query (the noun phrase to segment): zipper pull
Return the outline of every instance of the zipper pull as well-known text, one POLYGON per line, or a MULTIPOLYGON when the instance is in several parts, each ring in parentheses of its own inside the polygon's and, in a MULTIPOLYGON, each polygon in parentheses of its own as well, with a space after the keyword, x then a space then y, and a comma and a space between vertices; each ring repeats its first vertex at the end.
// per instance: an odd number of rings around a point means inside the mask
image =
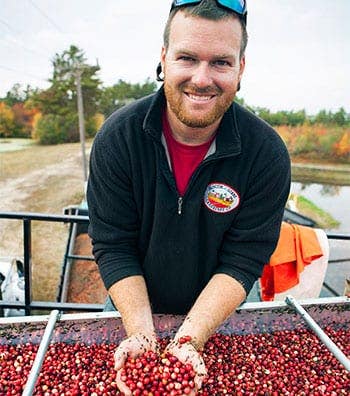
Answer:
POLYGON ((182 213, 182 208, 183 198, 180 196, 178 199, 178 215, 181 215, 182 213))

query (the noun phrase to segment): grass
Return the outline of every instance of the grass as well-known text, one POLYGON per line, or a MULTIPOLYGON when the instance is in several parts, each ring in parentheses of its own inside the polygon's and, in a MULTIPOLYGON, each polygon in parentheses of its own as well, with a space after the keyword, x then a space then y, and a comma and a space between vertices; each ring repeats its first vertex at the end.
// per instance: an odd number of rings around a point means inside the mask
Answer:
MULTIPOLYGON (((80 204, 84 196, 84 184, 82 167, 80 142, 53 146, 43 146, 33 145, 21 150, 1 153, 0 184, 2 195, 0 202, 0 211, 31 212, 50 214, 62 214, 64 207, 74 204, 80 204)), ((68 234, 68 225, 60 223, 33 221, 32 226, 33 299, 41 301, 55 301, 57 294, 63 256, 65 251, 68 234)), ((12 257, 17 256, 23 256, 22 223, 16 220, 1 220, 0 247, 0 256, 12 257)), ((91 141, 86 144, 88 150, 91 145, 91 141)))
MULTIPOLYGON (((16 151, 10 151, 2 152, 1 156, 0 181, 9 178, 18 177, 22 174, 27 173, 29 169, 34 170, 41 169, 48 165, 58 163, 63 159, 72 156, 80 155, 80 143, 70 143, 68 144, 44 146, 35 145, 31 145, 19 147, 16 151)), ((87 149, 91 146, 91 141, 86 144, 87 149)))
POLYGON ((293 161, 292 168, 292 177, 293 181, 306 183, 311 182, 315 183, 350 186, 350 166, 346 164, 334 165, 324 164, 324 167, 317 168, 317 166, 314 168, 308 166, 305 162, 293 161))
POLYGON ((290 199, 294 200, 295 204, 299 211, 299 212, 315 221, 318 227, 326 229, 334 228, 338 227, 340 223, 336 220, 328 213, 323 210, 317 206, 312 202, 303 196, 299 195, 291 194, 290 199))
POLYGON ((5 152, 12 151, 16 151, 27 147, 36 143, 32 139, 20 138, 0 138, 0 153, 5 152))

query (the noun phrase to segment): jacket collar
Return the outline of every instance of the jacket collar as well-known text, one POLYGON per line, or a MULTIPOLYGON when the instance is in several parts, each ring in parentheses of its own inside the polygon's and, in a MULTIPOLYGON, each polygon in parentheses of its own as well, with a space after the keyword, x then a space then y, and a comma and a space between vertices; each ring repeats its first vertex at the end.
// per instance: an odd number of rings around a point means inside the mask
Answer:
MULTIPOLYGON (((216 156, 238 154, 241 152, 241 139, 236 116, 237 105, 233 103, 224 115, 219 127, 219 128, 216 138, 216 156)), ((162 134, 162 111, 166 104, 166 100, 163 85, 152 97, 150 106, 143 123, 143 129, 153 137, 160 141, 162 134)))

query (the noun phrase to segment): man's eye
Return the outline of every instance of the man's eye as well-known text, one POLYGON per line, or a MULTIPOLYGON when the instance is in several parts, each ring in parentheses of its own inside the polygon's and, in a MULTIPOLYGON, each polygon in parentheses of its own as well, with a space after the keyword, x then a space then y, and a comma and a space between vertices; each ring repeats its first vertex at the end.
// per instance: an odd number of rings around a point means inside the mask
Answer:
POLYGON ((187 62, 193 62, 194 60, 194 59, 188 56, 182 56, 178 58, 180 59, 178 60, 181 60, 187 62))
POLYGON ((228 61, 224 60, 217 60, 212 63, 216 66, 230 66, 230 63, 228 61))

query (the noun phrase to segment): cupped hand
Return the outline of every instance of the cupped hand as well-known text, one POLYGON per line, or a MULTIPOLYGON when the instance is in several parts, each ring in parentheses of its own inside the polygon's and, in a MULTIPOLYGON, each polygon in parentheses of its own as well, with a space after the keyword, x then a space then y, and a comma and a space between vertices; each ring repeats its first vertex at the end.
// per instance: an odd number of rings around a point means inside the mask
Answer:
MULTIPOLYGON (((182 344, 175 340, 174 340, 167 346, 166 351, 172 354, 176 357, 184 364, 191 364, 196 374, 194 379, 195 385, 197 392, 201 387, 203 381, 207 374, 207 372, 204 361, 201 355, 191 343, 187 342, 182 344)), ((190 395, 194 395, 197 393, 194 391, 190 395)))
POLYGON ((127 396, 131 396, 132 394, 131 390, 129 389, 121 379, 122 368, 124 367, 125 362, 128 357, 135 358, 140 355, 147 351, 151 351, 158 352, 158 344, 155 335, 148 335, 139 333, 132 335, 120 343, 114 354, 114 367, 117 371, 117 375, 116 382, 119 389, 122 392, 127 396))

